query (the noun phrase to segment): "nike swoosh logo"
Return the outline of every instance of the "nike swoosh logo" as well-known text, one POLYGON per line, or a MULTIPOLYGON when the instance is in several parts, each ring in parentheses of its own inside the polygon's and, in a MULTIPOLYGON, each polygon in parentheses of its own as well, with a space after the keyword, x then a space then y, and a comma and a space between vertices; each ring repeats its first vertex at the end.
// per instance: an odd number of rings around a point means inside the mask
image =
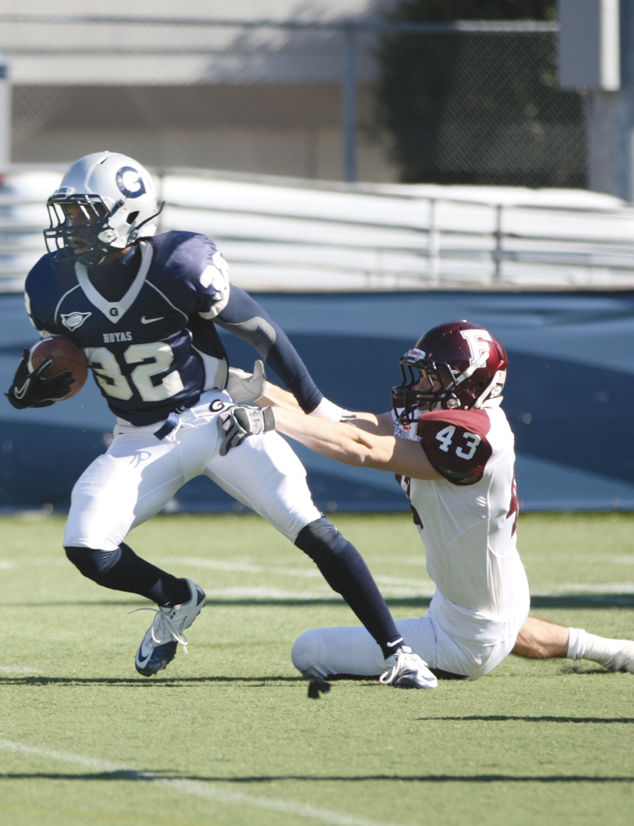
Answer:
POLYGON ((152 655, 154 647, 146 647, 146 642, 144 638, 137 656, 137 661, 143 666, 145 665, 152 655))
POLYGON ((20 401, 24 396, 29 387, 31 379, 29 377, 21 388, 14 388, 14 396, 20 401))
POLYGON ((141 319, 141 323, 144 324, 149 324, 158 321, 165 319, 163 318, 165 317, 148 318, 144 315, 141 319))

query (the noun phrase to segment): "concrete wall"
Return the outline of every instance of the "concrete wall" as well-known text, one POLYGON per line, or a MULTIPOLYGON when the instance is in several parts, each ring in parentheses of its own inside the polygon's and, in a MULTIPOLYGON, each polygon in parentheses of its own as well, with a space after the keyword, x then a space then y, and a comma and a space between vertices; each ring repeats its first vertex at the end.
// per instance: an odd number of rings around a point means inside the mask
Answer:
MULTIPOLYGON (((15 163, 69 163, 90 152, 106 149, 137 157, 148 166, 181 166, 340 181, 344 171, 341 88, 337 83, 316 84, 216 85, 138 87, 22 86, 14 88, 14 136, 11 159, 15 163)), ((358 170, 360 180, 391 182, 398 178, 382 140, 374 140, 362 133, 359 141, 358 170)), ((359 114, 361 122, 369 120, 373 97, 367 85, 359 89, 359 114)))
MULTIPOLYGON (((105 10, 100 3, 48 3, 35 0, 19 3, 6 1, 0 10, 0 51, 7 54, 13 86, 13 127, 11 160, 15 163, 65 163, 103 147, 139 157, 148 165, 188 166, 331 180, 344 179, 343 81, 346 64, 345 36, 335 29, 295 30, 271 27, 254 29, 239 24, 265 20, 329 23, 372 16, 391 3, 362 0, 334 0, 326 3, 285 0, 218 2, 139 2, 132 5, 116 0, 105 10), (77 18, 92 16, 137 18, 124 25, 110 22, 91 23, 77 18), (236 26, 186 25, 193 19, 239 22, 236 26), (6 17, 11 15, 48 15, 41 24, 6 17), (183 24, 160 24, 166 18, 178 18, 183 24)), ((396 181, 397 172, 389 157, 387 138, 364 128, 372 120, 370 83, 377 73, 372 53, 373 34, 364 34, 358 49, 358 178, 370 181, 396 181)))

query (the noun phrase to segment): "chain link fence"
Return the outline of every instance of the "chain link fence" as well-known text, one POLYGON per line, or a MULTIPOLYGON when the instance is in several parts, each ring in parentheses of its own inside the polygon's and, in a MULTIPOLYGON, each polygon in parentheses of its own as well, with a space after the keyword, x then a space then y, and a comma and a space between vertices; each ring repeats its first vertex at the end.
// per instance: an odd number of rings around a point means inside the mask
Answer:
POLYGON ((69 163, 81 155, 104 148, 136 156, 149 166, 202 168, 335 181, 471 183, 504 185, 585 187, 587 141, 582 95, 556 88, 556 24, 395 24, 363 21, 333 24, 259 23, 128 18, 0 15, 0 51, 9 61, 13 85, 12 158, 13 163, 69 163))
POLYGON ((558 89, 556 31, 523 29, 512 31, 501 27, 490 31, 390 32, 383 34, 379 55, 381 70, 377 83, 377 120, 391 138, 390 154, 404 182, 428 181, 447 184, 479 184, 542 187, 586 187, 587 141, 583 94, 558 89))

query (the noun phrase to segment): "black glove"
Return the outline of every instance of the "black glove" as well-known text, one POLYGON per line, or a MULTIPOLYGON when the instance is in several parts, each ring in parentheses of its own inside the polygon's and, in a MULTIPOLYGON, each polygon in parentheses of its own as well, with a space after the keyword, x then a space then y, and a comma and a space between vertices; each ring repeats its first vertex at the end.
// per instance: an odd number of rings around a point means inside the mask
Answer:
POLYGON ((10 403, 16 408, 21 409, 29 407, 46 407, 62 399, 68 394, 75 379, 70 371, 64 371, 50 378, 43 378, 42 375, 52 363, 52 358, 45 359, 30 373, 28 368, 29 350, 25 348, 11 387, 6 395, 10 403))
POLYGON ((219 415, 220 429, 224 438, 219 451, 222 457, 232 448, 239 446, 248 436, 261 434, 275 429, 276 424, 274 412, 271 407, 260 408, 235 405, 219 415))

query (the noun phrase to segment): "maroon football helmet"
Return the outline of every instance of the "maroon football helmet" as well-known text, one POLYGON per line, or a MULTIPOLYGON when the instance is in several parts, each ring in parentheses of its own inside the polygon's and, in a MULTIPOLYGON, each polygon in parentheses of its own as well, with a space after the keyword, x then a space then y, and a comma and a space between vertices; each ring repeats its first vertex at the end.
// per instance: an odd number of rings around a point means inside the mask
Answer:
POLYGON ((403 384, 392 389, 393 406, 398 419, 405 424, 417 418, 419 410, 442 409, 462 409, 479 408, 488 400, 498 397, 501 393, 505 382, 508 359, 505 349, 499 341, 483 327, 464 320, 444 323, 427 332, 400 360, 403 384), (428 378, 430 389, 425 390, 414 389, 424 376, 428 378))

